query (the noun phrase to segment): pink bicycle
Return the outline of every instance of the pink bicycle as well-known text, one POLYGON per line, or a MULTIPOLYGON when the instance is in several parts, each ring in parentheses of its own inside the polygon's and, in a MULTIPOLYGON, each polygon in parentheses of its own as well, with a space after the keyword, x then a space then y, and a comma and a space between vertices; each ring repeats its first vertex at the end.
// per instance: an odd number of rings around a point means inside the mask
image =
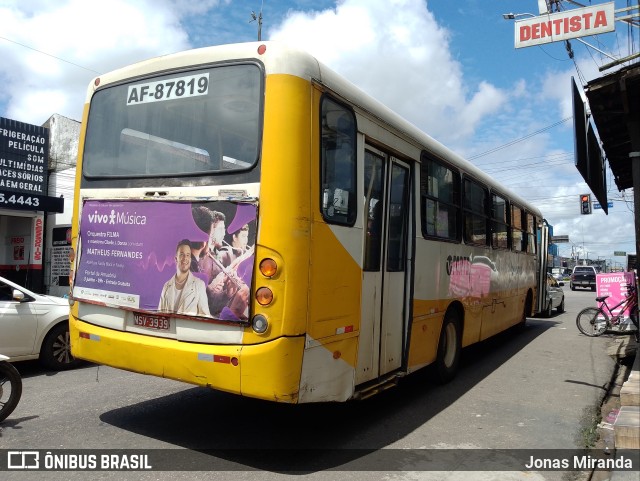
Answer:
POLYGON ((606 300, 609 296, 596 297, 596 301, 600 303, 600 307, 592 307, 586 308, 579 312, 576 319, 576 323, 579 330, 584 334, 591 337, 596 337, 602 335, 605 331, 615 328, 622 330, 625 317, 624 313, 628 311, 632 322, 636 328, 635 335, 638 339, 638 310, 637 291, 634 285, 624 285, 627 289, 627 293, 624 299, 619 303, 611 307, 607 304, 606 300), (614 310, 618 314, 613 314, 614 310))

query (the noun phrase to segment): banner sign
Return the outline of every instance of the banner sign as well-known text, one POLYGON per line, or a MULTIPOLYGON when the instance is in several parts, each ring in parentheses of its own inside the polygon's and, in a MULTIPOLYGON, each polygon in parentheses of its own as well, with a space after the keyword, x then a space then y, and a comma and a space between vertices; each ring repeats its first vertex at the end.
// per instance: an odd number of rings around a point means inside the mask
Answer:
POLYGON ((71 226, 60 226, 52 228, 52 246, 50 254, 51 267, 50 270, 50 283, 54 286, 69 286, 70 263, 69 258, 71 247, 71 226))
POLYGON ((614 2, 610 2, 593 6, 568 10, 562 12, 531 17, 515 22, 515 48, 520 48, 566 40, 615 31, 614 2))
POLYGON ((31 234, 32 245, 31 246, 31 268, 36 269, 42 269, 42 264, 44 249, 43 243, 44 235, 44 215, 36 215, 33 220, 31 234))
MULTIPOLYGON (((626 285, 635 285, 634 272, 616 272, 618 273, 597 274, 596 278, 597 296, 609 296, 607 299, 607 303, 611 308, 621 302, 626 296, 627 292, 626 285)), ((629 319, 629 309, 625 309, 623 316, 629 319)), ((620 309, 612 309, 613 315, 617 315, 620 311, 620 309)))
POLYGON ((6 191, 40 195, 46 195, 47 191, 48 157, 49 141, 49 129, 0 117, 0 188, 6 191))
POLYGON ((221 201, 195 202, 130 201, 108 201, 86 200, 83 205, 81 217, 79 256, 73 291, 73 298, 96 303, 145 311, 152 315, 136 317, 136 325, 167 330, 168 323, 162 314, 178 314, 227 321, 247 321, 249 292, 253 274, 257 208, 256 203, 221 201))
POLYGON ((0 208, 19 210, 54 212, 63 212, 64 206, 64 199, 47 196, 48 186, 49 129, 0 117, 0 208))
MULTIPOLYGON (((19 210, 40 211, 62 213, 64 210, 64 199, 56 197, 31 194, 21 194, 0 189, 0 208, 19 210)), ((2 173, 2 169, 0 166, 0 173, 2 173)), ((0 178, 0 185, 2 181, 0 178)))

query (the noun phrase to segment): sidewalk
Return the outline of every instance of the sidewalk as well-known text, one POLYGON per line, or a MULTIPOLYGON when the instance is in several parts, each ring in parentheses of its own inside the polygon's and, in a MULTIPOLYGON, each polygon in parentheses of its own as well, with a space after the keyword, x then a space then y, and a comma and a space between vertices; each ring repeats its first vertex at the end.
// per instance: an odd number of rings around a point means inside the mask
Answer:
MULTIPOLYGON (((602 414, 603 418, 600 426, 601 437, 605 438, 605 443, 613 441, 614 450, 627 449, 634 449, 640 457, 640 346, 632 335, 617 342, 613 345, 609 354, 620 362, 628 361, 624 364, 629 365, 629 360, 634 359, 630 369, 626 368, 628 375, 621 385, 614 386, 610 394, 611 400, 615 401, 616 397, 619 403, 617 408, 611 409, 613 403, 607 403, 602 414)), ((638 481, 639 474, 627 471, 613 471, 606 477, 598 476, 593 479, 608 479, 612 481, 638 481)))

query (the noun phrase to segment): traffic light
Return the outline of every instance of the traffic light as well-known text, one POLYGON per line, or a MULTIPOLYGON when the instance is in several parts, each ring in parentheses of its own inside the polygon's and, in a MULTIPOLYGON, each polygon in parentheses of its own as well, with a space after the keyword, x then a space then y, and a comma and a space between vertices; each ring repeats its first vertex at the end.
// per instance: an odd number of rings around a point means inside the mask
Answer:
POLYGON ((583 215, 592 213, 591 194, 582 194, 580 197, 580 211, 583 215))

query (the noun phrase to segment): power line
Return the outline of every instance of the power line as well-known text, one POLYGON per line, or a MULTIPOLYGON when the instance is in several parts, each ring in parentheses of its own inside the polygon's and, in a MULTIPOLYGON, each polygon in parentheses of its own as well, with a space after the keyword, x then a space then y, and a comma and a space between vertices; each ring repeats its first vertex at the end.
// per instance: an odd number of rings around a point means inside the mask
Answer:
POLYGON ((34 51, 39 53, 56 59, 74 66, 94 73, 99 74, 101 73, 94 70, 72 62, 62 58, 29 46, 13 40, 0 36, 0 39, 2 39, 20 46, 34 51))
POLYGON ((545 163, 552 161, 566 160, 573 159, 574 155, 573 151, 569 152, 559 152, 546 155, 535 156, 529 157, 520 157, 515 159, 495 160, 489 159, 487 164, 477 163, 476 165, 486 171, 486 170, 501 164, 511 164, 515 162, 520 162, 529 160, 542 159, 542 162, 545 163), (484 164, 488 167, 483 167, 484 164))
POLYGON ((511 146, 517 143, 521 142, 530 138, 560 125, 563 123, 573 119, 573 117, 568 117, 551 125, 538 130, 520 138, 514 140, 507 143, 484 152, 470 157, 466 160, 472 160, 495 152, 511 146))

